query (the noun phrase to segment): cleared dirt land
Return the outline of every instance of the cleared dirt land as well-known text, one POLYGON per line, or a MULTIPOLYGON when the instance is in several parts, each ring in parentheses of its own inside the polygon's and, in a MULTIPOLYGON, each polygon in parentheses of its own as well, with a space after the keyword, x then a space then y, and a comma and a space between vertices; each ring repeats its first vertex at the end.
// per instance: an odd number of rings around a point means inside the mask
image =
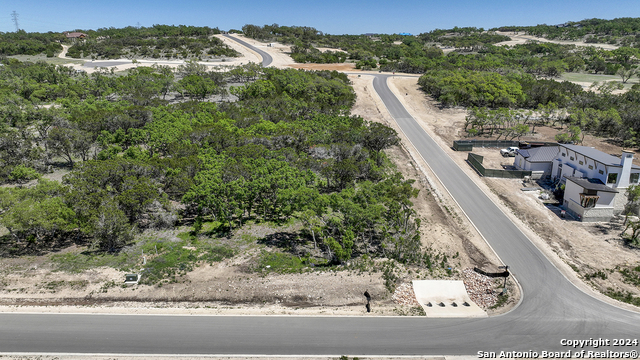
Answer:
POLYGON ((525 34, 524 32, 506 32, 496 31, 497 34, 503 35, 511 37, 511 41, 500 42, 495 45, 510 45, 523 44, 530 41, 546 42, 566 45, 587 46, 591 46, 601 48, 607 50, 616 50, 619 46, 610 44, 592 43, 586 43, 582 41, 571 41, 555 40, 551 40, 541 37, 534 36, 525 34))

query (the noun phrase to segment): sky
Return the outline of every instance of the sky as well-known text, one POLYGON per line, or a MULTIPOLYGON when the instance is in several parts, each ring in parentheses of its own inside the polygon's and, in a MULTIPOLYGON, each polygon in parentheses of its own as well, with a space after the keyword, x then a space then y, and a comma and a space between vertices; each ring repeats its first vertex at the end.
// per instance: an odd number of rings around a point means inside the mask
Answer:
POLYGON ((119 28, 129 26, 151 26, 155 24, 204 26, 217 27, 222 30, 239 29, 246 24, 262 25, 269 24, 309 26, 328 34, 399 33, 405 32, 417 34, 437 29, 471 26, 487 29, 500 26, 519 25, 555 24, 592 18, 611 19, 619 17, 640 17, 640 0, 510 0, 413 0, 397 1, 301 0, 297 1, 279 0, 211 0, 207 1, 185 0, 151 0, 67 1, 25 0, 18 1, 0 0, 0 32, 11 32, 16 31, 11 12, 16 11, 20 29, 30 32, 59 32, 80 29, 85 30, 112 27, 119 28))

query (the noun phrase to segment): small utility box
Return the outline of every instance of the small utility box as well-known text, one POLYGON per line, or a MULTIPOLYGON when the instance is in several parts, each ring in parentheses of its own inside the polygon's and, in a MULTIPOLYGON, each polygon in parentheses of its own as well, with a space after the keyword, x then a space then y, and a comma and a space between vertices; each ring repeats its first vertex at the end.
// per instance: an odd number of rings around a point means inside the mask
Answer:
POLYGON ((138 274, 126 274, 125 277, 125 284, 136 284, 138 283, 140 279, 140 275, 138 274))

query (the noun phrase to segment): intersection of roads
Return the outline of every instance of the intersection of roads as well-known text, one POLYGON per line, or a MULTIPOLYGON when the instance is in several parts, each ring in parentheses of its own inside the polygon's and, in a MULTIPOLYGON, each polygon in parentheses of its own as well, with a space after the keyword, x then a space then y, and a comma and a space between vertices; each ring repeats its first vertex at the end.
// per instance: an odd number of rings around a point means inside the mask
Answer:
MULTIPOLYGON (((479 231, 519 281, 522 291, 522 301, 516 308, 504 315, 478 319, 432 319, 420 317, 314 317, 292 316, 184 316, 56 314, 0 314, 0 353, 147 354, 276 355, 475 355, 514 351, 527 357, 542 357, 545 351, 570 353, 574 358, 581 350, 598 352, 615 351, 607 355, 637 355, 639 345, 615 346, 616 339, 638 339, 640 335, 640 314, 605 303, 584 292, 571 283, 421 128, 387 86, 387 79, 392 75, 374 74, 374 88, 403 132, 479 231), (572 340, 609 339, 609 347, 589 342, 587 347, 567 346, 572 340)), ((269 54, 235 37, 227 36, 261 55, 264 67, 272 63, 269 54)))

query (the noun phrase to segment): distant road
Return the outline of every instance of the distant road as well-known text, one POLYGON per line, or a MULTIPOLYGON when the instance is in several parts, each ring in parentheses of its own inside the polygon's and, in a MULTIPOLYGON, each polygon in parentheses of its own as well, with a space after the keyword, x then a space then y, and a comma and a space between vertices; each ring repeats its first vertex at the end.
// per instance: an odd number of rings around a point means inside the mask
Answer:
MULTIPOLYGON (((636 338, 640 336, 640 314, 620 309, 597 300, 581 291, 571 284, 478 188, 433 141, 415 121, 389 89, 386 82, 391 75, 375 75, 374 88, 405 133, 499 255, 511 268, 522 284, 523 301, 516 309, 504 315, 480 319, 432 319, 421 317, 309 317, 287 316, 175 316, 44 314, 0 314, 0 352, 137 354, 290 355, 472 355, 480 351, 558 351, 577 350, 560 345, 563 338, 585 340, 591 338, 617 339, 636 338)), ((584 350, 638 351, 638 347, 610 347, 588 347, 584 350)))
POLYGON ((130 64, 133 62, 130 60, 104 60, 102 61, 87 61, 82 65, 85 67, 95 68, 98 67, 109 67, 128 64, 130 64))
POLYGON ((479 230, 520 281, 523 291, 523 300, 517 308, 501 316, 477 319, 433 319, 421 317, 310 317, 286 316, 175 316, 44 314, 0 314, 0 352, 44 353, 160 354, 261 355, 353 355, 475 355, 479 351, 534 351, 540 358, 543 351, 638 351, 640 346, 613 346, 574 348, 561 345, 561 339, 582 340, 603 338, 607 340, 640 338, 640 314, 624 310, 602 302, 581 291, 565 278, 551 263, 424 131, 411 116, 386 85, 390 75, 374 75, 374 88, 403 131, 479 230))
POLYGON ((223 34, 223 36, 234 41, 239 43, 244 46, 258 53, 262 58, 262 66, 266 67, 270 65, 272 63, 273 59, 271 55, 264 51, 252 45, 245 41, 229 35, 227 34, 223 34))

